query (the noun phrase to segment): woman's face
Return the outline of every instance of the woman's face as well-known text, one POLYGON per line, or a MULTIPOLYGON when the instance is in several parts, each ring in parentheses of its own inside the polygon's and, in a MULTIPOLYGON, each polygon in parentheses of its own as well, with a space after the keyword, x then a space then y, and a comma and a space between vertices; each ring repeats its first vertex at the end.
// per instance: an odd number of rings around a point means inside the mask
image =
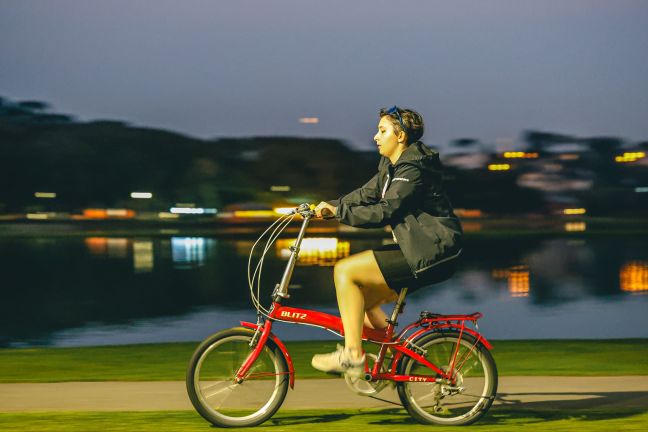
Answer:
POLYGON ((396 152, 399 144, 397 135, 393 125, 388 116, 382 116, 378 124, 378 131, 374 137, 374 140, 377 144, 380 155, 388 158, 396 152))

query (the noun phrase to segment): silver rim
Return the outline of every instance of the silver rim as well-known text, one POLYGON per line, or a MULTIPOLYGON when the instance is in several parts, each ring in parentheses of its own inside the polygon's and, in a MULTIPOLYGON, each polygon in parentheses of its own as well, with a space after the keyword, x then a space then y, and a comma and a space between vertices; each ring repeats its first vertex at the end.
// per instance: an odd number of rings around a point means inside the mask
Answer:
MULTIPOLYGON (((274 381, 270 380, 265 381, 251 380, 239 384, 233 383, 234 368, 238 368, 242 364, 244 357, 236 367, 235 362, 230 365, 231 379, 201 382, 200 376, 205 360, 214 350, 225 343, 239 341, 242 347, 249 347, 250 336, 235 335, 220 339, 212 344, 200 357, 194 372, 194 390, 201 404, 211 415, 220 420, 230 423, 244 423, 252 421, 266 414, 275 400, 281 388, 282 380, 286 378, 278 374, 281 369, 279 360, 272 350, 265 346, 251 370, 259 366, 266 356, 271 362, 276 375, 274 381), (244 416, 233 416, 224 414, 218 409, 236 409, 236 406, 226 408, 222 406, 227 402, 236 402, 231 399, 234 394, 241 396, 247 395, 251 397, 257 396, 257 398, 263 405, 252 413, 244 416), (272 387, 273 391, 267 398, 258 396, 267 393, 260 391, 258 387, 251 384, 264 383, 266 387, 272 387), (261 400, 266 400, 264 404, 261 400)), ((250 405, 242 405, 240 409, 250 409, 250 405)))

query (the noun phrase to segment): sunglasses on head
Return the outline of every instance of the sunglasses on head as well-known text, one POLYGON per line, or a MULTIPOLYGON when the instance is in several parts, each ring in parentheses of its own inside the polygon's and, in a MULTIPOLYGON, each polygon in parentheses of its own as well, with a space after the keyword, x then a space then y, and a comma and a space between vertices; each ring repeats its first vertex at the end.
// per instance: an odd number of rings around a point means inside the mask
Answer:
POLYGON ((403 131, 407 132, 407 128, 405 126, 402 118, 400 114, 399 109, 398 107, 394 105, 394 106, 390 108, 385 112, 388 114, 393 116, 395 114, 401 126, 403 131))

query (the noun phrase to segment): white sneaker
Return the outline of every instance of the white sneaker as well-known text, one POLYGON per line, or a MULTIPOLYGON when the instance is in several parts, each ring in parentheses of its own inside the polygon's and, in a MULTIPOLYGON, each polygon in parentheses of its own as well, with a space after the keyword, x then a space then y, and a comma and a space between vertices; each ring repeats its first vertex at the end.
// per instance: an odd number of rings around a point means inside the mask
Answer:
POLYGON ((364 353, 359 360, 353 360, 349 352, 342 346, 338 344, 335 352, 324 354, 317 354, 313 356, 311 364, 314 368, 327 373, 342 373, 355 378, 363 377, 365 372, 365 357, 364 353))

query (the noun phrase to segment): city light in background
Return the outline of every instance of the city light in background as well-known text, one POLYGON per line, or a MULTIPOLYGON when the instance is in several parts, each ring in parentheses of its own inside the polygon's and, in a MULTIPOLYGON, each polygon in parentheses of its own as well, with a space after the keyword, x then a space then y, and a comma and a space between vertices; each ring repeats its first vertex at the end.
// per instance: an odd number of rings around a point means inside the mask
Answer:
POLYGON ((461 218, 479 218, 484 216, 482 210, 478 209, 467 209, 458 208, 454 209, 454 211, 457 216, 461 218))
POLYGON ((488 166, 488 170, 491 171, 506 171, 511 169, 511 165, 509 164, 489 164, 488 166))
POLYGON ((28 213, 27 212, 26 217, 28 220, 45 220, 50 218, 50 214, 46 213, 28 213))
POLYGON ((565 208, 567 209, 563 209, 563 214, 568 215, 582 215, 586 213, 586 209, 584 208, 565 208))
POLYGON ((173 214, 194 214, 198 215, 209 214, 216 214, 218 209, 212 208, 188 207, 172 207, 169 211, 173 214))
POLYGON ((53 192, 35 192, 34 195, 37 198, 52 199, 57 197, 57 194, 53 192))
POLYGON ((149 199, 153 198, 153 194, 149 192, 133 192, 130 194, 131 198, 138 199, 149 199))
POLYGON ((82 218, 91 219, 106 219, 110 218, 121 219, 130 219, 135 216, 135 212, 130 209, 97 209, 89 208, 83 210, 82 218))
POLYGON ((270 190, 274 192, 289 192, 291 189, 291 187, 287 185, 275 185, 271 186, 270 190))
POLYGON ((616 162, 625 163, 635 162, 644 158, 645 158, 645 152, 627 152, 622 155, 614 157, 616 162))
POLYGON ((533 159, 537 159, 540 155, 536 152, 532 153, 520 152, 505 152, 503 155, 504 158, 516 158, 533 159))

